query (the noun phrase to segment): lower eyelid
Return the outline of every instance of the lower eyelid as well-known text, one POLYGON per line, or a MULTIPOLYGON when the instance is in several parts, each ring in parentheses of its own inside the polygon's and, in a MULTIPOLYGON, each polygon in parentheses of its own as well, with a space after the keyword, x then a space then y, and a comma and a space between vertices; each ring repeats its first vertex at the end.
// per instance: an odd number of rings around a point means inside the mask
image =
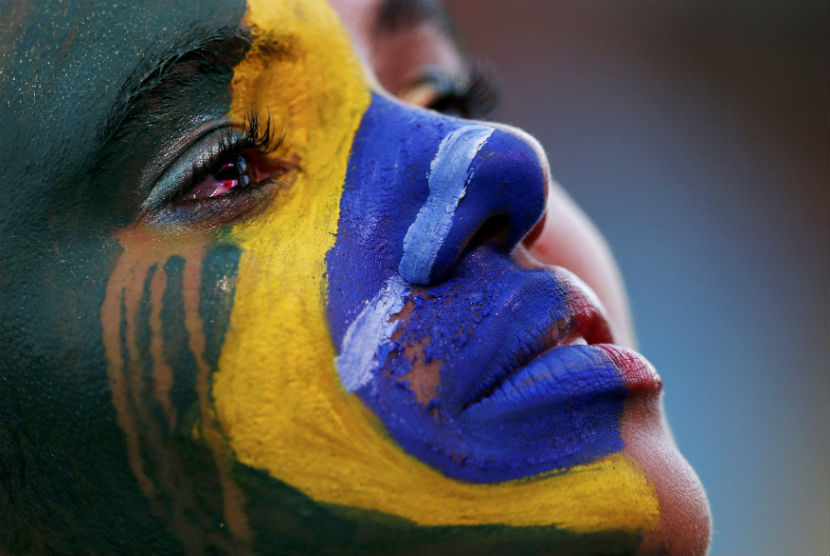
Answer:
POLYGON ((414 86, 405 89, 397 94, 397 97, 404 102, 415 106, 426 107, 433 103, 439 97, 440 92, 436 87, 431 84, 422 82, 414 86))
POLYGON ((181 201, 177 203, 170 203, 148 216, 149 223, 156 225, 177 227, 181 226, 190 229, 204 229, 231 224, 242 217, 254 215, 258 206, 263 207, 267 205, 267 197, 273 194, 280 188, 280 184, 276 180, 257 187, 243 189, 231 195, 220 196, 206 201, 198 200, 181 201))

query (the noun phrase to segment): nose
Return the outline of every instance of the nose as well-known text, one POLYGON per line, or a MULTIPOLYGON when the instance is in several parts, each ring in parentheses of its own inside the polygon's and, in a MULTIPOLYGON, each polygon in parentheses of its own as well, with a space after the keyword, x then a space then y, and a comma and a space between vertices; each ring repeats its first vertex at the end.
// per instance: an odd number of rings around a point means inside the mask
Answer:
POLYGON ((427 179, 428 195, 406 232, 398 272, 408 282, 421 285, 429 285, 445 280, 463 253, 484 241, 492 242, 509 252, 537 223, 544 211, 548 181, 548 174, 544 156, 529 140, 510 130, 470 122, 451 129, 439 142, 429 166, 427 179))

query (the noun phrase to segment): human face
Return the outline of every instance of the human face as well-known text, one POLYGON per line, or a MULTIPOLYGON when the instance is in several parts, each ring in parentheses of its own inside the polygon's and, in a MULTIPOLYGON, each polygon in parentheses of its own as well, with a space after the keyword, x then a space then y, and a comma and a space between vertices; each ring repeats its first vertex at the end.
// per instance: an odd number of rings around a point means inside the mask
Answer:
POLYGON ((630 349, 624 303, 611 260, 583 216, 551 182, 543 151, 531 138, 510 127, 446 116, 399 101, 434 102, 420 78, 430 67, 456 76, 466 71, 463 60, 436 20, 424 19, 378 32, 376 3, 253 0, 243 2, 124 5, 15 4, 4 29, 0 97, 4 121, 3 310, 0 434, 6 479, 0 548, 12 552, 416 552, 427 551, 702 552, 708 539, 708 519, 700 484, 674 447, 661 415, 659 379, 645 360, 630 349), (413 54, 394 64, 396 47, 413 54))

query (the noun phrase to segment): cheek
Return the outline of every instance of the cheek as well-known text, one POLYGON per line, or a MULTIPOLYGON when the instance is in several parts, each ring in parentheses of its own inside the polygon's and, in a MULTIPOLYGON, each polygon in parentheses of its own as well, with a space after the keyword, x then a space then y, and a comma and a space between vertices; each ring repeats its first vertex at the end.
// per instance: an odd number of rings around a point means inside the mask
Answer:
POLYGON ((169 247, 164 240, 139 228, 121 234, 119 238, 123 251, 107 284, 107 290, 101 313, 105 350, 109 365, 108 372, 113 390, 113 398, 123 422, 129 424, 130 397, 147 396, 159 404, 166 421, 174 426, 198 399, 195 385, 199 371, 199 357, 204 351, 205 339, 199 316, 199 288, 202 263, 207 247, 202 241, 169 247))
MULTIPOLYGON (((338 415, 346 411, 332 369, 334 353, 324 312, 324 255, 333 239, 335 210, 309 212, 307 207, 320 205, 328 200, 311 198, 303 180, 299 179, 292 191, 280 200, 276 215, 263 221, 260 228, 245 241, 239 265, 230 325, 225 337, 213 388, 218 417, 240 461, 254 467, 288 472, 301 461, 291 457, 295 447, 309 442, 304 436, 310 427, 322 427, 318 434, 311 435, 310 443, 321 442, 332 434, 325 419, 314 419, 318 415, 338 415)), ((313 450, 315 446, 305 446, 304 450, 313 450)), ((303 473, 299 466, 294 472, 303 473)))
POLYGON ((322 484, 330 473, 332 463, 356 438, 349 416, 361 411, 356 401, 343 395, 333 364, 335 353, 325 312, 327 272, 325 257, 336 241, 340 204, 351 141, 369 101, 369 93, 345 32, 323 3, 307 1, 277 5, 250 1, 247 19, 253 28, 280 39, 286 50, 278 59, 254 46, 244 62, 235 69, 231 114, 240 118, 252 109, 279 122, 285 132, 283 144, 299 167, 295 183, 282 190, 264 212, 234 227, 229 235, 241 248, 231 317, 213 378, 212 393, 217 417, 238 461, 293 485, 322 484))
POLYGON ((128 464, 154 515, 167 517, 172 532, 181 538, 190 538, 194 544, 188 550, 201 551, 200 539, 192 534, 195 522, 220 517, 236 537, 245 538, 246 528, 233 483, 229 481, 224 439, 214 418, 210 396, 210 378, 215 369, 229 321, 240 251, 235 245, 218 241, 211 235, 189 235, 182 237, 161 237, 139 225, 119 234, 122 252, 107 283, 106 295, 101 310, 104 349, 107 361, 107 373, 118 424, 124 436, 128 464))

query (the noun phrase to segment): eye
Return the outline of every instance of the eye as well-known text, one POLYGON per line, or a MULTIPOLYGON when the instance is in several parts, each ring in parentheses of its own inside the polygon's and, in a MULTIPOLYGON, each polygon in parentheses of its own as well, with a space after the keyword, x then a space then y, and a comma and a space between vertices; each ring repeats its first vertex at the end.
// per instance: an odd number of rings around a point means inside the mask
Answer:
POLYGON ((153 224, 196 225, 209 225, 229 223, 249 213, 282 187, 288 185, 288 179, 299 168, 296 163, 281 159, 276 153, 282 141, 274 136, 271 130, 270 117, 263 126, 253 114, 244 126, 225 125, 202 135, 163 172, 144 205, 146 218, 153 224))
POLYGON ((499 104, 499 87, 493 74, 484 64, 476 62, 466 75, 461 77, 450 75, 440 68, 431 67, 426 70, 420 80, 400 96, 406 101, 450 116, 469 119, 482 119, 491 114, 499 104))
POLYGON ((253 164, 248 155, 244 153, 234 156, 232 160, 219 162, 215 168, 208 171, 206 176, 196 185, 179 197, 181 201, 200 201, 228 194, 233 190, 250 187, 257 184, 257 175, 253 164))

